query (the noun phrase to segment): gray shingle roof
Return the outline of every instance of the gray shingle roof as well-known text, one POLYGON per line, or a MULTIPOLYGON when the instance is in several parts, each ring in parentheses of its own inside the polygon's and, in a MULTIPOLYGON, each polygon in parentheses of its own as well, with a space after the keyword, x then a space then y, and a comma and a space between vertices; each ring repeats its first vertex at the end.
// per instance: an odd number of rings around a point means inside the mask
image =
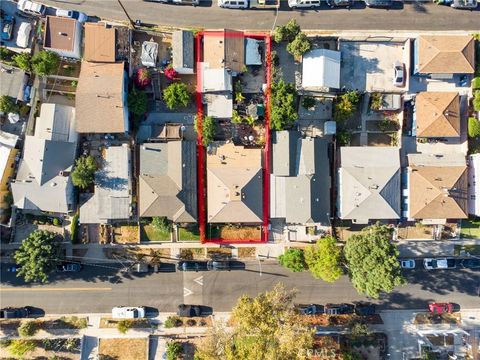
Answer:
POLYGON ((174 31, 172 38, 173 57, 173 61, 172 65, 174 69, 194 69, 194 37, 192 32, 184 30, 174 31))

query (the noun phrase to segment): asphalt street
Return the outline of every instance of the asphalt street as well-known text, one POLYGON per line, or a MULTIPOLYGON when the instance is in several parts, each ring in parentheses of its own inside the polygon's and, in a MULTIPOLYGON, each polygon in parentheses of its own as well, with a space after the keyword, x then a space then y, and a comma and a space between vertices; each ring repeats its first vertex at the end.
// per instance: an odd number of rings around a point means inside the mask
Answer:
MULTIPOLYGON (((290 18, 295 18, 304 29, 327 30, 468 30, 480 30, 480 7, 475 11, 456 10, 445 6, 419 2, 407 3, 398 2, 396 7, 390 10, 365 8, 364 2, 358 2, 351 10, 345 9, 331 9, 324 4, 319 9, 297 10, 293 11, 288 6, 286 1, 282 0, 282 5, 278 13, 274 10, 236 10, 218 8, 216 0, 201 0, 198 7, 164 4, 139 0, 121 0, 132 20, 138 19, 145 23, 184 27, 217 28, 227 28, 269 30, 275 24, 285 24, 290 18)), ((126 20, 126 16, 116 0, 43 0, 42 2, 55 7, 82 11, 91 16, 96 16, 107 19, 126 20)))
MULTIPOLYGON (((182 303, 207 305, 213 307, 214 311, 229 311, 241 295, 248 294, 253 295, 272 288, 276 283, 282 282, 288 288, 296 288, 298 292, 296 303, 316 303, 320 304, 368 300, 357 293, 345 276, 332 285, 315 279, 308 273, 292 273, 277 264, 269 263, 251 262, 246 264, 245 269, 222 272, 173 272, 138 274, 124 273, 114 266, 96 265, 86 265, 81 272, 68 274, 55 274, 49 284, 43 285, 25 284, 13 274, 6 271, 7 266, 2 263, 0 300, 1 307, 30 305, 42 309, 48 314, 71 313, 102 313, 109 312, 113 306, 126 305, 143 305, 159 311, 175 311, 178 304, 182 303)), ((460 269, 427 271, 419 268, 405 273, 409 283, 377 301, 381 309, 425 309, 428 301, 447 301, 457 303, 463 308, 478 308, 480 304, 480 271, 460 269)))

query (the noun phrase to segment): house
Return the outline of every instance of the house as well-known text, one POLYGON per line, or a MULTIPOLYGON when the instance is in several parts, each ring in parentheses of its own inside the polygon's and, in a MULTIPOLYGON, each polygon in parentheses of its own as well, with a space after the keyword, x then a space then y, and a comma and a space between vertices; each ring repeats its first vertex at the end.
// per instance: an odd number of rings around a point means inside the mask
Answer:
POLYGON ((24 71, 15 67, 6 65, 2 63, 2 67, 3 71, 0 71, 0 96, 7 96, 11 98, 16 101, 30 102, 30 91, 31 87, 28 85, 30 77, 31 76, 24 71))
POLYGON ((172 49, 173 55, 172 66, 175 71, 180 74, 193 74, 195 65, 194 56, 194 36, 191 31, 183 30, 173 31, 172 42, 172 49))
POLYGON ((80 133, 125 133, 129 131, 127 101, 128 79, 123 63, 95 63, 83 61, 81 67, 75 99, 76 115, 76 131, 80 133))
POLYGON ((394 220, 400 218, 401 210, 401 203, 400 199, 401 189, 400 157, 399 148, 393 147, 340 147, 340 167, 338 171, 338 206, 338 216, 342 219, 351 220, 355 223, 367 223, 371 220, 394 220))
POLYGON ((57 53, 59 56, 67 58, 80 59, 81 57, 82 29, 81 23, 76 20, 71 18, 51 16, 47 16, 46 21, 43 42, 44 49, 57 53))
POLYGON ((299 131, 279 131, 273 133, 272 146, 272 173, 270 179, 271 184, 270 193, 270 218, 283 218, 287 224, 312 224, 329 225, 330 211, 330 186, 331 182, 329 170, 328 141, 319 137, 311 138, 302 138, 299 131))
POLYGON ((35 136, 48 140, 70 142, 77 142, 78 138, 78 134, 75 130, 75 108, 73 107, 59 104, 47 103, 43 103, 41 106, 40 116, 36 118, 35 125, 35 136))
POLYGON ((303 55, 302 62, 302 87, 305 89, 317 89, 319 88, 340 89, 340 76, 341 52, 327 49, 314 49, 303 55))
POLYGON ((236 223, 257 224, 262 222, 263 212, 263 187, 262 150, 258 148, 246 148, 242 146, 236 146, 232 143, 218 143, 207 155, 207 214, 209 223, 236 223))
POLYGON ((114 27, 103 24, 88 22, 84 24, 84 60, 90 62, 101 62, 112 63, 116 61, 116 30, 114 27))
POLYGON ((473 36, 465 35, 452 36, 448 35, 437 35, 433 36, 421 35, 414 41, 414 74, 427 74, 451 77, 454 74, 473 74, 475 63, 475 48, 473 36))
POLYGON ((460 124, 460 105, 459 94, 455 92, 421 92, 416 96, 414 117, 416 125, 416 137, 460 137, 461 133, 460 124))
POLYGON ((203 62, 207 64, 210 69, 226 69, 238 73, 243 72, 245 65, 245 45, 243 32, 232 30, 221 30, 219 31, 205 31, 203 39, 203 62))
POLYGON ((131 212, 131 151, 127 144, 120 146, 111 146, 105 149, 101 167, 95 174, 95 182, 94 193, 86 196, 86 199, 82 199, 82 204, 80 208, 80 223, 85 224, 93 224, 110 223, 116 220, 126 220, 130 218, 131 212))
POLYGON ((14 173, 15 167, 15 162, 18 151, 15 147, 18 140, 18 136, 16 135, 1 131, 0 132, 0 210, 9 207, 4 201, 5 196, 9 193, 8 185, 10 180, 14 173))
POLYGON ((468 217, 468 176, 465 158, 463 154, 457 153, 438 155, 426 154, 408 154, 408 218, 413 219, 428 221, 432 223, 444 223, 446 219, 460 219, 468 217))
POLYGON ((468 165, 468 214, 476 216, 480 216, 480 180, 477 184, 477 182, 480 178, 480 154, 472 154, 467 157, 468 165))
POLYGON ((139 175, 139 217, 154 217, 159 216, 166 217, 170 220, 177 223, 189 223, 196 222, 197 216, 196 147, 196 143, 192 141, 171 141, 158 143, 145 143, 139 147, 140 168, 139 175))

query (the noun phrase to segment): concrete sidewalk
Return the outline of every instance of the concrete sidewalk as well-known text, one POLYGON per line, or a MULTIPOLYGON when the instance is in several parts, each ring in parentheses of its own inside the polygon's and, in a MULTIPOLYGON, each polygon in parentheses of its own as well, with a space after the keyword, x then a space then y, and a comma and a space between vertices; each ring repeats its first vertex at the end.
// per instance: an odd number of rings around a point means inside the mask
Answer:
MULTIPOLYGON (((455 256, 454 251, 455 245, 480 245, 480 239, 443 240, 439 241, 421 239, 423 240, 406 240, 396 241, 397 246, 400 253, 400 257, 418 257, 441 256, 455 256)), ((465 254, 459 254, 463 256, 468 256, 465 254)))

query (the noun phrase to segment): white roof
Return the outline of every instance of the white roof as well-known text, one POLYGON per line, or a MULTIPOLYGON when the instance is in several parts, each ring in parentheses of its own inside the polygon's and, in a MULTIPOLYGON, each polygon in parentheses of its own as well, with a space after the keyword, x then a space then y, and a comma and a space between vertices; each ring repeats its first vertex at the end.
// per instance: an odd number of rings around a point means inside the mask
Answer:
POLYGON ((36 120, 35 129, 35 136, 42 139, 49 140, 71 142, 76 142, 78 138, 78 134, 75 130, 74 124, 75 108, 70 106, 50 103, 42 103, 40 115, 36 120))
POLYGON ((232 118, 233 103, 232 96, 230 93, 223 94, 206 94, 204 95, 207 105, 207 115, 216 118, 232 118))
POLYGON ((326 87, 338 89, 340 88, 340 69, 341 53, 342 52, 324 49, 316 49, 310 51, 303 56, 302 85, 303 88, 321 87, 326 87))
POLYGON ((208 68, 208 64, 202 63, 202 92, 228 91, 232 91, 232 75, 227 69, 223 68, 216 68, 214 69, 208 68))

